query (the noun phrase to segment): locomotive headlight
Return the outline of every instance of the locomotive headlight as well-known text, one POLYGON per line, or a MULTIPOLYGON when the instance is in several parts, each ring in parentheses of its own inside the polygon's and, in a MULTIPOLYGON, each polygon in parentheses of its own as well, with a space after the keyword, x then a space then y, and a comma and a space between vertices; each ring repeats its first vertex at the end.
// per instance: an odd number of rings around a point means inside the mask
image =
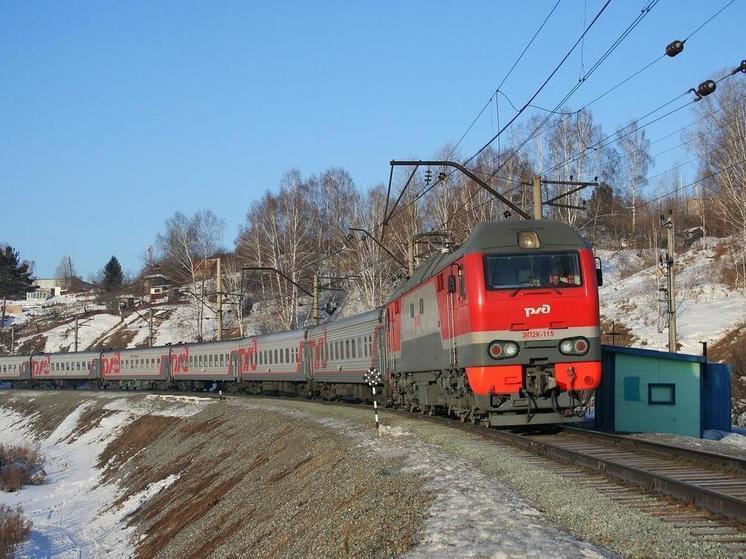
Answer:
POLYGON ((518 345, 512 342, 507 342, 503 347, 504 357, 514 357, 518 352, 518 345))
POLYGON ((538 235, 535 231, 522 231, 518 233, 518 243, 521 248, 527 249, 531 249, 540 248, 541 244, 538 235))
POLYGON ((573 353, 573 344, 572 340, 567 339, 562 341, 559 346, 559 350, 562 354, 569 355, 573 353))

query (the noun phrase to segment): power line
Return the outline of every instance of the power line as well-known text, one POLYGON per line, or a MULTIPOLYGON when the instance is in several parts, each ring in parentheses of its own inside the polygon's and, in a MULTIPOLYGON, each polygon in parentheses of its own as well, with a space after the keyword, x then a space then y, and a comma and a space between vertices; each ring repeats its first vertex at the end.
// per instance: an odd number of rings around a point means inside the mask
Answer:
MULTIPOLYGON (((611 2, 611 0, 607 0, 594 17, 593 19, 573 45, 544 81, 529 99, 513 117, 485 144, 474 154, 464 162, 467 164, 476 157, 483 151, 500 135, 525 111, 553 77, 569 57, 591 28, 592 28, 611 2)), ((652 4, 659 0, 652 0, 652 4)))
POLYGON ((498 86, 493 94, 488 100, 468 127, 446 158, 449 159, 473 127, 496 96, 498 91, 506 81, 516 67, 539 34, 562 0, 557 1, 544 19, 541 24, 506 74, 498 86))
POLYGON ((695 34, 708 24, 727 8, 736 1, 735 0, 731 0, 727 3, 720 9, 693 31, 681 42, 685 42, 695 34))
MULTIPOLYGON (((479 155, 515 121, 531 104, 569 57, 583 38, 594 25, 599 18, 609 5, 612 0, 607 0, 580 36, 554 69, 529 99, 507 123, 483 146, 474 154, 462 164, 466 165, 479 155)), ((427 187, 412 200, 407 204, 398 210, 402 211, 423 197, 443 180, 439 178, 431 185, 427 187)), ((494 178, 499 170, 504 165, 500 165, 490 178, 494 178)), ((659 0, 651 0, 650 4, 654 5, 659 0)), ((485 107, 491 103, 491 97, 485 107)), ((447 174, 444 178, 450 176, 452 172, 447 174)), ((393 211, 389 219, 394 216, 393 211)))
POLYGON ((640 202, 635 206, 638 206, 643 203, 648 204, 660 200, 678 192, 686 189, 699 183, 713 178, 742 164, 746 163, 746 159, 744 159, 720 169, 708 175, 676 188, 657 197, 640 202))
MULTIPOLYGON (((649 112, 639 119, 633 121, 613 134, 608 135, 555 165, 555 166, 548 170, 541 169, 540 175, 556 171, 568 163, 572 163, 584 155, 590 150, 597 150, 608 146, 616 142, 665 118, 674 114, 698 101, 700 97, 693 99, 682 105, 640 126, 639 121, 652 115, 693 91, 693 89, 689 89, 649 112), (619 134, 626 129, 630 129, 627 133, 619 134)), ((734 71, 726 74, 717 80, 715 85, 734 75, 734 71)))
MULTIPOLYGON (((665 53, 658 56, 624 79, 579 109, 576 113, 580 112, 623 85, 661 60, 666 57, 665 53)), ((566 119, 557 123, 550 128, 540 131, 549 119, 547 116, 529 135, 518 147, 511 150, 511 157, 531 140, 562 124, 566 119)), ((719 10, 688 35, 682 42, 682 45, 703 28, 736 0, 732 0, 719 10)), ((555 108, 559 108, 577 88, 578 83, 573 89, 555 108)), ((633 23, 635 26, 639 21, 639 15, 633 23)), ((630 33, 625 30, 626 35, 630 33)), ((654 4, 649 7, 654 7, 654 4)))
MULTIPOLYGON (((652 9, 657 4, 659 0, 651 0, 641 11, 622 33, 581 78, 556 105, 554 110, 558 109, 571 97, 614 51, 621 43, 639 24, 642 20, 652 9)), ((512 149, 508 158, 496 171, 496 172, 509 161, 514 157, 516 153, 532 139, 536 137, 536 133, 551 119, 551 114, 545 117, 542 121, 517 148, 512 149)))

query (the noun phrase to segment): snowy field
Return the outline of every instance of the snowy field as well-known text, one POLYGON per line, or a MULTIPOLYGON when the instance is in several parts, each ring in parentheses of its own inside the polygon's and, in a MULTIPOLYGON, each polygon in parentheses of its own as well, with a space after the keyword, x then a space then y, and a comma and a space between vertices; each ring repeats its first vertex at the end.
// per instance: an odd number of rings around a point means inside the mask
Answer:
POLYGON ((149 398, 137 401, 111 396, 101 396, 108 400, 103 407, 113 413, 102 419, 99 425, 80 436, 73 435, 83 413, 92 405, 90 401, 77 407, 49 436, 40 439, 34 434, 29 419, 8 409, 0 408, 0 438, 3 444, 29 445, 36 444, 46 460, 45 469, 48 475, 46 483, 39 486, 27 486, 15 493, 0 493, 0 503, 12 506, 21 506, 25 514, 33 523, 31 538, 18 553, 18 558, 85 559, 131 557, 134 549, 129 540, 135 528, 127 527, 126 518, 151 496, 179 479, 175 474, 150 485, 141 492, 127 499, 121 507, 113 509, 109 507, 118 495, 121 488, 112 484, 100 484, 100 472, 96 466, 99 454, 124 426, 143 415, 165 415, 185 417, 196 414, 210 404, 207 400, 171 403, 149 398))

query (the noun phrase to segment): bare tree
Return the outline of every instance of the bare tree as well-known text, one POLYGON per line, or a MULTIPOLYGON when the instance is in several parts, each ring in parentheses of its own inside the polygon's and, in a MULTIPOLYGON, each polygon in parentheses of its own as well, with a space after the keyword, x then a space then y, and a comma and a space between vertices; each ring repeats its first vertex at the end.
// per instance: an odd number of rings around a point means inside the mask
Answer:
POLYGON ((197 338, 201 340, 203 336, 203 326, 206 276, 205 272, 207 259, 219 251, 219 245, 225 223, 210 210, 202 210, 189 217, 178 211, 165 222, 165 233, 158 235, 156 241, 162 261, 169 267, 177 281, 190 284, 190 293, 194 301, 197 338))
POLYGON ((277 326, 287 329, 295 328, 298 323, 299 290, 295 284, 309 284, 309 275, 313 274, 312 265, 318 257, 322 228, 319 221, 319 211, 313 202, 317 199, 318 181, 304 181, 296 169, 283 176, 280 191, 276 196, 268 192, 262 200, 254 202, 247 216, 247 221, 239 237, 237 251, 243 262, 250 266, 268 266, 280 271, 289 281, 276 273, 263 280, 262 288, 273 303, 277 312, 272 314, 277 326))
POLYGON ((70 256, 64 256, 60 261, 56 269, 56 273, 55 274, 56 278, 62 280, 62 288, 67 289, 71 287, 73 280, 78 278, 74 265, 70 256))
POLYGON ((619 129, 617 133, 618 137, 618 143, 625 165, 620 169, 629 197, 631 212, 631 233, 634 238, 637 232, 638 199, 642 188, 647 184, 647 173, 652 160, 650 153, 650 143, 645 131, 641 129, 636 121, 632 121, 629 125, 619 129))
POLYGON ((694 133, 696 150, 700 158, 700 174, 708 195, 717 211, 717 216, 724 225, 724 229, 734 237, 735 251, 739 256, 736 260, 737 282, 746 288, 746 167, 743 163, 746 159, 746 80, 731 80, 718 86, 718 94, 707 98, 695 108, 703 118, 694 133))

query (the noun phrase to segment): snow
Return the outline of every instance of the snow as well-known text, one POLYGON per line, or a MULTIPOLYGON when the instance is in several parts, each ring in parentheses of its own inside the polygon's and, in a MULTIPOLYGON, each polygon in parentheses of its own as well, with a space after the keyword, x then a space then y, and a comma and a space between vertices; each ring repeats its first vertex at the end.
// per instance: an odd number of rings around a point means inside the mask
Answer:
MULTIPOLYGON (((194 304, 187 305, 172 305, 168 307, 172 310, 170 315, 159 327, 155 336, 154 345, 164 345, 167 343, 177 344, 175 343, 192 341, 196 340, 196 314, 194 304)), ((203 321, 203 338, 208 340, 213 338, 215 334, 215 313, 205 306, 203 321)))
MULTIPOLYGON (((80 351, 87 349, 98 339, 116 327, 120 325, 121 319, 119 316, 107 314, 98 314, 80 321, 78 332, 78 346, 80 351)), ((52 329, 45 333, 47 337, 45 348, 45 352, 58 352, 62 350, 74 351, 75 324, 74 321, 52 329)))
POLYGON ((720 442, 726 444, 740 448, 746 450, 746 438, 743 434, 735 433, 729 433, 719 440, 720 442))
MULTIPOLYGON (((701 354, 700 341, 716 342, 728 332, 746 321, 746 291, 733 289, 719 282, 717 270, 718 266, 713 248, 701 248, 699 244, 692 249, 678 256, 676 278, 678 340, 684 353, 701 354)), ((656 266, 645 267, 645 259, 635 251, 624 250, 616 252, 598 251, 604 262, 604 286, 599 289, 602 316, 620 322, 630 329, 636 338, 635 345, 654 349, 667 350, 668 330, 658 331, 658 300, 656 266)))
MULTIPOLYGON (((75 429, 81 416, 94 402, 88 401, 78 406, 48 437, 36 442, 46 460, 47 482, 39 486, 26 486, 20 492, 0 494, 0 503, 12 506, 20 505, 33 523, 31 538, 19 551, 18 557, 70 558, 80 559, 105 557, 118 558, 132 556, 134 551, 131 540, 135 527, 127 527, 126 518, 152 496, 178 479, 178 475, 172 475, 148 486, 141 492, 128 498, 119 508, 109 508, 121 490, 116 484, 101 484, 96 464, 100 453, 124 425, 145 414, 158 415, 188 416, 200 412, 209 402, 179 402, 167 404, 163 410, 158 402, 120 398, 104 404, 104 408, 116 412, 103 419, 99 425, 74 440, 65 440, 75 429)), ((4 444, 27 444, 35 439, 28 419, 15 412, 0 408, 0 431, 4 444)))
POLYGON ((356 441, 361 449, 377 459, 401 460, 403 471, 426 480, 424 489, 434 495, 434 501, 426 512, 424 529, 415 548, 403 557, 411 559, 438 557, 480 557, 503 558, 516 557, 539 558, 599 558, 611 556, 608 551, 580 540, 548 519, 526 499, 520 495, 506 482, 486 475, 473 465, 422 441, 419 437, 403 428, 395 426, 383 426, 378 437, 344 420, 315 415, 269 403, 235 401, 231 404, 246 408, 272 411, 318 423, 356 441))

